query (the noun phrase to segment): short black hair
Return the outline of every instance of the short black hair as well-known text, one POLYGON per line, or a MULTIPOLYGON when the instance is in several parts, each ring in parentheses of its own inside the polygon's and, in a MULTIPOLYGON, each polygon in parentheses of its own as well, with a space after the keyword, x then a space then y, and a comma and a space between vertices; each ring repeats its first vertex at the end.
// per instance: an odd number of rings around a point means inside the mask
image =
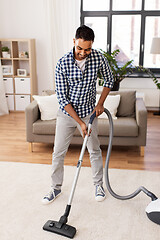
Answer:
POLYGON ((83 25, 79 27, 76 31, 75 38, 78 39, 80 38, 86 41, 94 41, 94 36, 95 38, 94 31, 92 29, 85 25, 83 25))

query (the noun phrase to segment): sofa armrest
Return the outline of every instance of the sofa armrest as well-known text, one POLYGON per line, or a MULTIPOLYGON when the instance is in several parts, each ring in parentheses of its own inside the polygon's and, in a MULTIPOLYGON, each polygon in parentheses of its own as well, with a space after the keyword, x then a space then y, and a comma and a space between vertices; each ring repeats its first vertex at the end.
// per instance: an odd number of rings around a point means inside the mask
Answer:
POLYGON ((139 129, 139 139, 138 137, 139 144, 140 146, 144 146, 146 145, 147 129, 147 110, 145 106, 144 102, 142 98, 137 98, 136 101, 136 119, 139 129))
POLYGON ((136 101, 136 119, 138 126, 143 127, 147 128, 145 127, 147 127, 147 110, 145 106, 144 102, 142 98, 137 98, 136 101))
POLYGON ((38 105, 36 101, 35 100, 29 104, 26 108, 25 110, 26 122, 26 140, 29 142, 33 142, 33 123, 39 119, 40 117, 40 113, 38 105))

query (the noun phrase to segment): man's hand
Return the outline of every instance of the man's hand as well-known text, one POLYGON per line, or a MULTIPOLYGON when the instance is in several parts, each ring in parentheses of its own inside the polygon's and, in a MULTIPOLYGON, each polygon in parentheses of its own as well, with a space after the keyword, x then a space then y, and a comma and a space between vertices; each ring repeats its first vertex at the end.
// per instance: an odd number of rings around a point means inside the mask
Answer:
POLYGON ((103 105, 106 98, 110 91, 110 88, 104 87, 103 88, 101 95, 97 104, 93 112, 97 111, 96 112, 96 117, 97 117, 103 113, 104 112, 104 108, 103 105))
MULTIPOLYGON (((86 124, 82 121, 80 125, 81 127, 83 138, 85 138, 85 135, 88 135, 88 130, 86 124)), ((89 133, 89 137, 90 136, 92 129, 91 129, 89 133)))
POLYGON ((103 105, 97 104, 94 110, 94 113, 96 110, 96 117, 97 117, 103 113, 104 112, 104 108, 103 105))
MULTIPOLYGON (((65 109, 73 119, 75 119, 76 122, 79 123, 79 124, 81 127, 83 138, 88 134, 87 127, 86 125, 77 114, 71 105, 72 104, 69 104, 65 106, 65 109)), ((91 129, 89 135, 89 137, 91 133, 91 129)))
POLYGON ((84 139, 85 135, 87 135, 88 134, 87 129, 87 128, 86 124, 82 121, 82 123, 80 124, 82 132, 83 137, 84 139))

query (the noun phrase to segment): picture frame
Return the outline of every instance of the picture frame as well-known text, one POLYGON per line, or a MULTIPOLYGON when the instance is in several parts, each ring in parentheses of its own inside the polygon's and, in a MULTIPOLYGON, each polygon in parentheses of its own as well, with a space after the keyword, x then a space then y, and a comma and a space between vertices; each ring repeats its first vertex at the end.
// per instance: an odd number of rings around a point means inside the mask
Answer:
POLYGON ((20 76, 27 76, 27 72, 26 69, 17 69, 17 75, 20 76))
POLYGON ((2 72, 3 76, 8 75, 13 75, 13 66, 11 65, 2 65, 2 72))

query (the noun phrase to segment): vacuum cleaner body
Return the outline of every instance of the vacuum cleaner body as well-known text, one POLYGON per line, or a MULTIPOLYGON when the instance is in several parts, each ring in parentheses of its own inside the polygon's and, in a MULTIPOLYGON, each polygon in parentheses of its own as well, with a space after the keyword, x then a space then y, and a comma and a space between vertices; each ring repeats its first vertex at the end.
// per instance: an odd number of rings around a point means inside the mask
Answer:
POLYGON ((160 225, 160 199, 155 199, 157 200, 154 200, 151 202, 150 203, 146 208, 146 213, 149 219, 155 223, 160 225))

